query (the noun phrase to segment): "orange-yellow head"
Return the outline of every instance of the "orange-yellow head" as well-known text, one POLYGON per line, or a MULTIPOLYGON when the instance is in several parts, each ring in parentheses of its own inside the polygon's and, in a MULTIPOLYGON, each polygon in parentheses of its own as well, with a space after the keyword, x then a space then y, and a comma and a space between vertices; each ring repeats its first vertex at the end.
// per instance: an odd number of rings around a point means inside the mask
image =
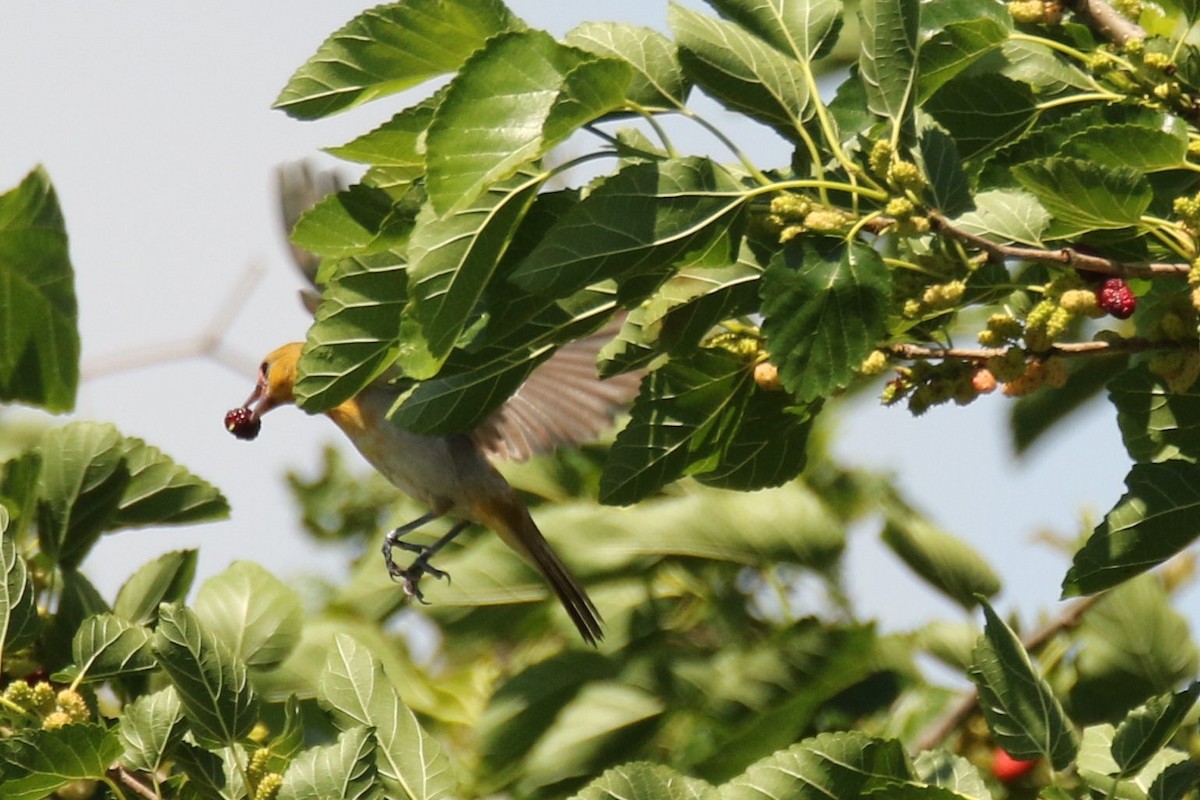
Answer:
POLYGON ((256 386, 254 391, 245 403, 245 407, 250 408, 254 420, 276 407, 294 402, 294 387, 302 345, 298 341, 281 346, 265 357, 260 367, 256 386))

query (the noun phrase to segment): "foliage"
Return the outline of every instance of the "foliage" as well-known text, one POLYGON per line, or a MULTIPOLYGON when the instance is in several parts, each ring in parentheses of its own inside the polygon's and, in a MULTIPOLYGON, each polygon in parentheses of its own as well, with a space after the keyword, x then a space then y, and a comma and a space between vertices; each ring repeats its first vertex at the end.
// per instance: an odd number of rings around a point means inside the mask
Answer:
MULTIPOLYGON (((293 241, 321 258, 322 297, 302 355, 296 399, 310 413, 330 409, 386 373, 406 382, 392 421, 429 435, 462 432, 481 422, 554 348, 620 321, 597 367, 606 375, 645 371, 641 393, 612 445, 560 454, 506 471, 605 612, 607 639, 599 651, 570 644, 570 626, 533 572, 491 536, 469 538, 438 556, 454 583, 435 582, 420 617, 405 606, 370 545, 345 586, 327 586, 319 607, 256 564, 236 563, 192 592, 196 553, 170 552, 136 568, 110 603, 81 571, 99 536, 134 526, 190 523, 228 513, 219 491, 151 446, 99 423, 68 422, 4 463, 0 475, 0 796, 92 795, 229 798, 518 796, 523 797, 1195 797, 1197 650, 1170 600, 1190 569, 1178 555, 1196 540, 1195 382, 1200 373, 1200 195, 1196 193, 1200 84, 1193 4, 1121 5, 1134 22, 1093 1, 1070 13, 1054 2, 862 0, 856 17, 835 0, 709 0, 713 14, 672 5, 669 35, 617 23, 586 23, 559 41, 514 16, 499 0, 406 0, 365 11, 328 39, 282 90, 277 107, 310 120, 449 76, 443 86, 333 153, 366 166, 359 182, 320 201, 296 224, 293 241), (920 413, 1002 387, 1014 399, 1014 438, 1025 447, 1090 396, 1106 388, 1134 464, 1123 496, 1077 551, 1062 592, 1077 599, 1041 630, 1023 633, 990 606, 1002 583, 980 554, 920 514, 885 478, 841 469, 824 449, 828 408, 890 369, 882 398, 920 413), (848 529, 881 521, 884 541, 918 576, 985 621, 937 624, 890 636, 855 618, 838 575, 848 529), (759 165, 687 104, 696 90, 771 130, 794 149, 789 165, 759 165), (727 144, 732 163, 680 152, 658 120, 679 115, 727 144), (918 665, 931 655, 971 680, 966 695, 931 683, 918 665), (997 747, 1037 768, 1012 780, 988 769, 997 747), (841 68, 836 94, 825 97, 816 78, 841 68), (972 332, 980 348, 950 344, 972 332)), ((75 299, 63 220, 47 174, 37 169, 0 202, 0 398, 59 411, 72 407, 79 376, 75 299)), ((314 534, 377 541, 390 493, 328 456, 319 475, 290 478, 314 534)))

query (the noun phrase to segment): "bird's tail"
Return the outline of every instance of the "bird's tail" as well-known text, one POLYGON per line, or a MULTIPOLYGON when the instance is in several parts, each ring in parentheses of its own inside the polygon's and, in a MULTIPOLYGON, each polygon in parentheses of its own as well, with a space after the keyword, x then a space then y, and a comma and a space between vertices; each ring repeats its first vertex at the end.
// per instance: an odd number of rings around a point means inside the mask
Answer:
POLYGON ((476 507, 474 511, 477 519, 499 534, 504 541, 538 568, 586 642, 594 646, 603 638, 602 621, 597 609, 580 584, 538 529, 528 511, 518 502, 506 503, 489 503, 487 508, 476 507))

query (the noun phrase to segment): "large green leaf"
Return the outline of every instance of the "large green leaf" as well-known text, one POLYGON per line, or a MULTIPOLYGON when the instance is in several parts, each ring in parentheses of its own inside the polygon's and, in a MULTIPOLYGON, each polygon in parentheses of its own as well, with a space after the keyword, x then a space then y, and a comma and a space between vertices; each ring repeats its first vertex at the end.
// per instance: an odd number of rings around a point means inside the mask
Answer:
POLYGON ((639 762, 631 762, 608 770, 573 796, 571 800, 712 800, 718 796, 717 790, 703 781, 683 775, 666 766, 639 762))
POLYGON ((1108 167, 1073 158, 1053 157, 1017 165, 1012 173, 1025 189, 1037 197, 1059 226, 1055 232, 1060 237, 1098 230, 1119 229, 1136 225, 1153 200, 1152 188, 1141 171, 1124 167, 1108 167))
POLYGON ((605 57, 625 60, 632 68, 632 78, 626 92, 627 99, 644 107, 676 108, 685 102, 690 86, 679 65, 674 44, 662 34, 653 29, 614 22, 587 22, 570 31, 565 38, 565 44, 605 57))
POLYGON ((860 76, 866 88, 868 108, 874 113, 890 120, 895 127, 908 128, 916 92, 917 59, 920 6, 918 0, 862 0, 859 13, 862 48, 858 63, 860 76))
POLYGON ((201 585, 193 605, 195 614, 204 627, 229 648, 233 654, 251 668, 268 669, 276 666, 286 658, 299 640, 304 614, 300 599, 296 592, 262 567, 250 562, 238 561, 201 585))
POLYGON ((695 250, 705 250, 713 237, 720 236, 747 196, 729 174, 712 161, 699 157, 630 165, 605 182, 567 212, 512 273, 511 279, 527 291, 561 297, 605 279, 658 273, 695 250))
POLYGON ((377 761, 379 773, 387 790, 417 800, 436 800, 456 793, 447 758, 436 741, 422 729, 413 713, 403 704, 376 657, 349 635, 338 635, 329 654, 320 688, 320 702, 334 712, 344 730, 360 726, 373 727, 378 741, 377 761))
POLYGON ((157 665, 150 646, 152 635, 149 629, 111 614, 102 614, 87 618, 76 632, 72 646, 72 653, 76 670, 90 682, 101 682, 117 677, 155 669, 157 665))
POLYGON ((1047 211, 1033 195, 1020 189, 1004 189, 981 192, 974 196, 975 210, 964 214, 956 221, 956 225, 967 231, 1003 244, 1016 243, 1041 246, 1043 234, 1050 224, 1050 217, 1047 211))
POLYGON ((1126 478, 1127 491, 1074 557, 1073 564, 1064 579, 1062 589, 1064 597, 1095 593, 1155 567, 1192 543, 1200 533, 1200 465, 1178 461, 1153 464, 1135 464, 1126 478))
POLYGON ((192 732, 201 743, 208 747, 224 747, 233 745, 249 732, 257 720, 258 702, 249 684, 246 664, 200 623, 194 612, 180 605, 164 605, 161 610, 153 647, 164 673, 178 692, 192 732))
POLYGON ((320 47, 315 55, 296 71, 274 104, 295 118, 312 119, 332 114, 349 106, 420 84, 438 75, 454 71, 493 35, 525 27, 499 0, 406 0, 366 10, 332 35, 320 47))
POLYGON ((41 800, 77 780, 104 780, 112 763, 122 754, 122 747, 115 733, 98 724, 74 724, 51 730, 25 730, 18 735, 6 739, 0 750, 0 795, 7 800, 41 800))
POLYGON ((1018 135, 1032 122, 1037 113, 1036 102, 1028 85, 1014 81, 994 73, 968 74, 958 76, 944 85, 922 107, 952 134, 965 161, 991 151, 999 144, 1018 135))
POLYGON ((177 691, 171 685, 155 692, 141 695, 123 708, 117 731, 125 751, 121 758, 122 764, 132 769, 151 773, 160 768, 172 748, 182 739, 186 732, 182 704, 177 691))
POLYGON ((355 727, 342 732, 334 744, 310 748, 291 761, 285 773, 278 795, 279 800, 307 800, 311 798, 343 798, 347 800, 381 800, 385 789, 378 781, 378 772, 376 767, 377 745, 374 734, 369 728, 355 727))
POLYGON ((0 400, 33 403, 56 413, 73 409, 79 377, 79 339, 72 267, 69 259, 66 230, 55 192, 45 171, 39 168, 28 174, 17 187, 0 196, 0 325, 5 333, 0 338, 0 400))
POLYGON ((646 302, 639 324, 641 328, 639 341, 646 344, 653 343, 668 353, 684 355, 693 351, 719 322, 757 310, 758 284, 763 270, 755 263, 743 259, 732 264, 714 268, 702 267, 684 268, 660 288, 656 294, 646 302))
POLYGON ((802 401, 813 401, 850 384, 866 356, 878 345, 884 335, 891 291, 890 273, 877 252, 867 245, 856 241, 848 246, 838 240, 796 239, 772 258, 761 283, 766 345, 785 387, 802 401))
POLYGON ((391 365, 400 353, 401 313, 408 297, 405 263, 396 253, 385 253, 351 258, 338 262, 335 273, 323 292, 313 325, 309 328, 299 364, 299 377, 294 386, 297 404, 310 413, 325 411, 354 396, 391 365))
POLYGON ((858 732, 824 733, 803 741, 760 761, 722 787, 721 795, 724 800, 749 800, 769 796, 775 800, 849 800, 866 796, 873 790, 879 790, 912 779, 912 768, 899 741, 874 739, 858 732))
POLYGON ((1113 738, 1111 753, 1120 770, 1120 777, 1136 775, 1171 739, 1193 707, 1200 692, 1200 682, 1195 681, 1182 692, 1157 696, 1131 713, 1118 727, 1113 738))
POLYGON ((1109 396, 1117 411, 1117 419, 1126 448, 1132 458, 1139 463, 1179 460, 1195 463, 1200 457, 1200 395, 1192 390, 1179 393, 1170 391, 1164 381, 1143 364, 1120 373, 1109 385, 1109 396))
POLYGON ((987 602, 981 600, 986 620, 985 631, 975 647, 974 662, 967 674, 978 688, 980 704, 994 741, 1013 757, 1021 759, 1046 758, 1056 770, 1066 769, 1078 750, 1077 738, 1060 704, 1047 683, 1038 673, 1017 636, 996 614, 987 602))
POLYGON ((198 551, 194 549, 167 552, 141 566, 121 587, 113 604, 113 613, 135 624, 154 624, 160 604, 183 602, 191 588, 195 575, 198 551))
POLYGON ((781 52, 736 24, 703 15, 679 5, 671 4, 668 14, 668 21, 680 48, 680 61, 687 76, 724 105, 770 126, 790 140, 797 141, 805 119, 812 115, 805 67, 791 55, 781 52))
POLYGON ((1123 124, 1100 126, 1074 135, 1062 144, 1062 154, 1084 161, 1116 168, 1127 168, 1147 173, 1182 168, 1186 161, 1188 141, 1185 131, 1164 130, 1143 125, 1123 124))
POLYGON ((323 257, 340 258, 383 252, 402 245, 411 231, 415 210, 399 203, 394 209, 392 194, 382 189, 360 183, 322 199, 299 219, 291 234, 291 242, 305 250, 323 257))
MULTIPOLYGON (((430 356, 437 365, 448 355, 477 309, 478 304, 513 236, 547 176, 522 170, 517 175, 488 187, 472 204, 439 216, 427 205, 418 220, 418 227, 409 246, 409 311, 419 323, 430 356)), ((406 368, 406 374, 418 379, 431 377, 406 368)))
POLYGON ((229 513, 228 502, 216 487, 175 462, 156 448, 137 438, 125 437, 122 442, 122 455, 124 467, 129 473, 129 480, 120 499, 115 513, 106 526, 108 530, 144 526, 185 524, 226 518, 229 513))
POLYGON ((1000 591, 1001 582, 986 560, 964 541, 936 527, 919 515, 906 510, 898 510, 889 514, 882 535, 884 541, 910 568, 931 585, 968 610, 978 604, 978 596, 991 597, 1000 591))
POLYGON ((583 125, 621 107, 633 72, 628 63, 559 44, 544 32, 515 32, 495 37, 466 63, 451 83, 429 126, 426 142, 427 187, 431 204, 440 215, 470 205, 490 184, 507 178, 522 166, 535 161, 583 125))
POLYGON ((806 0, 802 2, 790 2, 786 0, 768 0, 764 2, 749 2, 745 0, 710 0, 710 4, 723 16, 736 22, 748 31, 799 62, 808 62, 825 56, 835 43, 843 22, 843 6, 841 0, 806 0))
POLYGON ((805 463, 807 437, 813 417, 806 411, 794 408, 787 393, 763 391, 754 381, 751 367, 743 358, 723 350, 701 349, 689 357, 673 360, 651 374, 633 408, 628 426, 617 436, 601 479, 600 500, 608 504, 629 504, 648 496, 679 477, 690 475, 712 485, 744 489, 778 485, 800 473, 805 463))
POLYGON ((924 101, 947 82, 964 71, 980 59, 999 48, 1007 39, 1012 27, 1010 19, 993 16, 981 16, 974 19, 957 21, 947 25, 933 34, 931 38, 921 43, 919 54, 918 69, 919 80, 918 101, 924 101))
POLYGON ((1189 761, 1188 756, 1182 751, 1170 748, 1159 750, 1151 755, 1143 766, 1136 772, 1123 775, 1120 766, 1113 758, 1114 730, 1111 724, 1106 723, 1088 727, 1084 730, 1078 755, 1074 767, 1083 784, 1096 796, 1112 797, 1116 800, 1148 800, 1151 784, 1171 765, 1189 761))
POLYGON ((372 130, 339 147, 328 148, 328 152, 340 158, 379 166, 423 168, 425 163, 424 152, 424 138, 435 111, 445 93, 439 92, 433 96, 394 115, 391 119, 372 130))
POLYGON ((0 587, 0 664, 4 655, 21 649, 32 642, 39 622, 32 578, 25 560, 17 552, 13 532, 10 528, 8 511, 0 505, 0 573, 4 577, 0 587))

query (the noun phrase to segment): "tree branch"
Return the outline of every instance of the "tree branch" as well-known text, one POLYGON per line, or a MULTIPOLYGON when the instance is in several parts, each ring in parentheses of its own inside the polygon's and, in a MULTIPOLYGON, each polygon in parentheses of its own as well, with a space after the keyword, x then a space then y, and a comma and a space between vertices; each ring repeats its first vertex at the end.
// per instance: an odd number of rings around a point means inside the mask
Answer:
POLYGON ((109 777, 118 781, 134 792, 138 796, 147 800, 161 800, 161 797, 152 789, 140 781, 137 777, 120 765, 115 765, 108 770, 109 777))
POLYGON ((1140 26, 1122 16, 1108 3, 1101 0, 1073 0, 1067 4, 1077 17, 1101 38, 1122 47, 1129 41, 1135 39, 1145 39, 1146 33, 1140 26))
MULTIPOLYGON (((1075 357, 1093 355, 1099 353, 1129 353, 1168 348, 1177 343, 1163 342, 1138 337, 1111 341, 1071 342, 1052 345, 1048 350, 1037 354, 1041 356, 1075 357)), ((903 360, 959 359, 982 362, 995 357, 1004 357, 1012 347, 988 348, 938 348, 905 343, 896 343, 879 348, 890 355, 903 360)))

